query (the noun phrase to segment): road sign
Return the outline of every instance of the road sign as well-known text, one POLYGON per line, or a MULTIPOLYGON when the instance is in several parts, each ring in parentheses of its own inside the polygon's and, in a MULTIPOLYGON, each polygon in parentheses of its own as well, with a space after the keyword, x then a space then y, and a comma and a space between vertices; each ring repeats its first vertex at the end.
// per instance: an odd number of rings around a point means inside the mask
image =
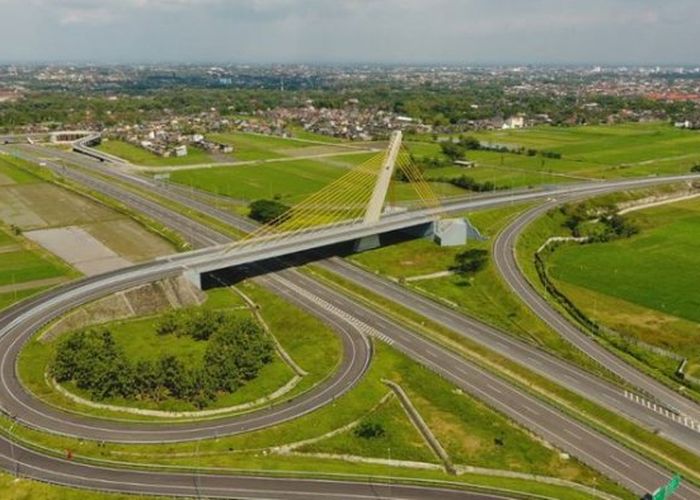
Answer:
POLYGON ((652 495, 652 500, 665 500, 671 498, 671 497, 679 487, 681 483, 681 475, 675 474, 671 480, 665 485, 656 490, 652 495))

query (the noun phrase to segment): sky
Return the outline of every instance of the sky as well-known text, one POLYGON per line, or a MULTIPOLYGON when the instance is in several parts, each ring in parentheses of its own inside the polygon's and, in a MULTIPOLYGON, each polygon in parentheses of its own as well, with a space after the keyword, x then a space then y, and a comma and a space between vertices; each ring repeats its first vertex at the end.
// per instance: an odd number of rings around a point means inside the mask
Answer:
POLYGON ((699 64, 698 31, 700 24, 700 0, 0 0, 0 62, 187 63, 281 63, 510 64, 699 64))

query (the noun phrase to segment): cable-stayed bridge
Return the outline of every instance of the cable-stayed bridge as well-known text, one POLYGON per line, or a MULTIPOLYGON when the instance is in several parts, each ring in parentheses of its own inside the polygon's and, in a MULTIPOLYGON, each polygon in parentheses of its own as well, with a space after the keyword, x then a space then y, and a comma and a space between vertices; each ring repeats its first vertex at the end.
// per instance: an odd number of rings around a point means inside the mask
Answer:
POLYGON ((354 243, 357 250, 363 250, 379 246, 379 238, 382 234, 401 232, 417 237, 430 235, 441 210, 439 201, 408 152, 402 145, 402 133, 398 131, 392 134, 388 148, 365 162, 351 169, 347 173, 279 216, 236 242, 225 246, 215 255, 209 253, 198 262, 189 266, 188 278, 200 286, 203 274, 243 265, 248 265, 270 259, 279 258, 342 243, 354 243), (420 210, 397 209, 387 205, 387 196, 397 175, 414 189, 420 204, 420 210))

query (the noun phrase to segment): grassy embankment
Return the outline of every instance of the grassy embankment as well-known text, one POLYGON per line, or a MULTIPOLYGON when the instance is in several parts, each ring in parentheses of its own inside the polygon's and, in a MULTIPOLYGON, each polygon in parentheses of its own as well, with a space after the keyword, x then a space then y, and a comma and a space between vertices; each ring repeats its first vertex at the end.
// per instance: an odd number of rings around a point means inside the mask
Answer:
POLYGON ((83 500, 86 498, 93 500, 165 500, 165 497, 142 496, 122 494, 114 494, 91 491, 58 486, 30 480, 23 478, 17 479, 9 474, 4 473, 0 473, 0 488, 3 500, 83 500))
POLYGON ((284 474, 330 474, 379 475, 399 477, 463 481, 502 486, 518 484, 517 488, 526 491, 547 493, 555 497, 575 495, 571 490, 531 482, 483 476, 450 476, 438 471, 413 470, 383 465, 317 457, 313 453, 328 453, 387 459, 390 452, 392 459, 438 462, 393 402, 378 405, 389 389, 381 380, 388 379, 401 383, 434 433, 457 463, 487 468, 540 474, 572 480, 631 498, 629 494, 572 459, 565 459, 489 408, 454 389, 452 385, 385 345, 377 343, 375 357, 368 373, 354 390, 314 413, 263 431, 190 443, 159 445, 105 445, 44 434, 17 426, 14 434, 63 453, 65 449, 75 450, 74 459, 106 459, 137 464, 156 464, 173 467, 187 467, 197 462, 203 472, 210 466, 230 470, 284 474), (357 436, 350 430, 325 439, 324 435, 353 423, 366 420, 386 426, 383 437, 368 440, 357 436), (315 442, 298 448, 292 457, 275 451, 278 446, 289 445, 311 439, 315 442))
POLYGON ((484 241, 469 241, 465 246, 451 247, 441 247, 429 239, 419 239, 354 255, 350 259, 363 267, 393 279, 402 281, 405 286, 439 301, 495 327, 543 347, 594 371, 600 372, 600 368, 562 339, 513 295, 502 279, 490 258, 483 270, 471 275, 450 274, 456 255, 466 250, 475 248, 489 250, 496 235, 507 223, 520 213, 527 209, 528 205, 512 205, 494 209, 464 214, 488 239, 484 241))

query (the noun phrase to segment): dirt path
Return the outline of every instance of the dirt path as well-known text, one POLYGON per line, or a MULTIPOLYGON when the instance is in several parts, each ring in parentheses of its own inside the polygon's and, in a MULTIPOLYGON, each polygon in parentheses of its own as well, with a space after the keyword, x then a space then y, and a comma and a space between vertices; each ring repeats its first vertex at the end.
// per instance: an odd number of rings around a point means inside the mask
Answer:
POLYGON ((635 211, 646 209, 667 204, 674 203, 700 197, 700 193, 695 193, 683 196, 671 198, 667 198, 662 200, 654 201, 630 207, 619 211, 620 216, 621 215, 635 211))

